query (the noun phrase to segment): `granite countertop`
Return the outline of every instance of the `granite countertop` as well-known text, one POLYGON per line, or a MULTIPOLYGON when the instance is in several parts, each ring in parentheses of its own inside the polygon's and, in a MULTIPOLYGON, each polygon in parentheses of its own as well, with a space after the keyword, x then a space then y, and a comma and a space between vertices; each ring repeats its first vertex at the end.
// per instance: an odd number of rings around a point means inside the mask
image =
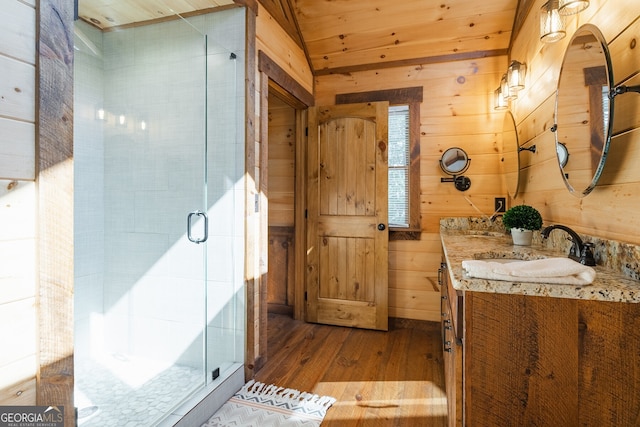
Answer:
POLYGON ((463 291, 513 294, 617 302, 640 303, 640 282, 627 277, 616 271, 599 266, 594 267, 596 271, 596 278, 592 284, 583 286, 519 282, 478 279, 467 277, 462 268, 462 260, 489 258, 521 259, 526 260, 554 257, 566 257, 567 253, 547 249, 535 241, 532 246, 516 246, 512 244, 511 237, 503 232, 474 230, 452 230, 441 227, 440 233, 445 257, 453 287, 463 291))

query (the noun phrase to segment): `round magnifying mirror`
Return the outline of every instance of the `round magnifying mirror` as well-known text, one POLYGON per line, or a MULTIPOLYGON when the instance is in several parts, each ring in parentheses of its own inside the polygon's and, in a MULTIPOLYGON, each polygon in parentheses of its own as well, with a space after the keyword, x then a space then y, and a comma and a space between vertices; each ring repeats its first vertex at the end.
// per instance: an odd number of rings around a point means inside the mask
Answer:
POLYGON ((453 147, 446 150, 443 154, 440 160, 440 166, 444 172, 450 175, 458 175, 464 173, 468 169, 470 161, 467 154, 463 149, 457 147, 453 147))
POLYGON ((519 156, 519 144, 514 117, 510 111, 505 113, 503 122, 502 139, 502 166, 506 181, 507 191, 512 198, 516 197, 518 192, 519 184, 520 161, 519 156))
POLYGON ((598 28, 590 24, 585 24, 576 31, 567 47, 563 61, 557 88, 555 117, 556 127, 555 131, 558 162, 565 183, 570 192, 577 197, 582 197, 590 193, 596 185, 604 167, 610 143, 613 112, 613 103, 609 96, 613 81, 610 55, 605 39, 598 28), (572 161, 567 161, 570 155, 572 161))

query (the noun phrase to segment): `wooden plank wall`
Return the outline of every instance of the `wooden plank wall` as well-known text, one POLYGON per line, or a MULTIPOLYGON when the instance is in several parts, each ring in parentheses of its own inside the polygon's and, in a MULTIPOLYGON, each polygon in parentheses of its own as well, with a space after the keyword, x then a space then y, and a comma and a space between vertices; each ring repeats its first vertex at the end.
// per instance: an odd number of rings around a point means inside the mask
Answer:
POLYGON ((35 135, 36 89, 36 11, 35 0, 26 1, 8 0, 0 10, 0 101, 0 260, 0 340, 2 347, 0 354, 0 405, 32 405, 36 403, 37 334, 36 320, 36 255, 35 251, 36 217, 35 155, 36 139, 35 135))
POLYGON ((25 2, 9 0, 0 11, 0 69, 3 77, 0 82, 0 179, 35 180, 35 54, 36 20, 35 1, 25 2))
MULTIPOLYGON (((633 94, 622 95, 615 100, 614 132, 629 131, 613 138, 609 155, 601 181, 592 193, 581 199, 572 196, 566 189, 557 166, 554 135, 549 130, 554 121, 555 90, 565 49, 572 35, 581 24, 590 23, 599 27, 609 44, 616 83, 639 84, 640 62, 640 46, 636 46, 640 27, 640 3, 636 0, 594 0, 588 9, 567 20, 567 37, 559 42, 547 45, 539 42, 537 14, 531 12, 514 42, 511 57, 527 64, 529 69, 523 96, 512 106, 521 143, 527 145, 536 144, 538 152, 531 156, 525 156, 525 169, 521 174, 523 192, 515 202, 531 204, 540 210, 546 223, 558 223, 569 226, 580 233, 640 245, 640 216, 636 214, 640 205, 640 169, 636 166, 640 160, 640 96, 633 94)), ((532 10, 536 12, 544 2, 539 0, 532 10)))
POLYGON ((268 173, 269 191, 268 195, 269 203, 268 213, 269 217, 269 226, 288 227, 294 227, 295 179, 295 171, 296 119, 295 110, 290 106, 275 96, 269 96, 268 127, 269 148, 268 153, 269 164, 268 173))
POLYGON ((316 105, 332 105, 336 94, 398 88, 421 85, 424 89, 424 100, 421 106, 420 210, 422 231, 420 240, 391 241, 389 247, 389 316, 394 317, 438 321, 440 317, 440 299, 437 281, 441 250, 439 235, 439 218, 451 216, 480 216, 479 211, 488 216, 494 211, 494 197, 504 197, 506 193, 505 185, 500 174, 497 133, 501 131, 504 114, 493 110, 492 94, 507 66, 507 56, 416 66, 410 66, 316 77, 316 105), (471 180, 471 188, 464 192, 457 191, 452 183, 441 183, 439 178, 444 177, 438 162, 444 150, 455 145, 466 150, 472 162, 466 174, 471 180))

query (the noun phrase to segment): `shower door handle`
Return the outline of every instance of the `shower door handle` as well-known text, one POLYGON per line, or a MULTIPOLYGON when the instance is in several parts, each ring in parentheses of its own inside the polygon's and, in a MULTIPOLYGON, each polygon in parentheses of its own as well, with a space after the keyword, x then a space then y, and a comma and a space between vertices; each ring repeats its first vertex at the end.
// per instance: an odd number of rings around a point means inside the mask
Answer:
POLYGON ((199 210, 197 210, 188 214, 187 223, 187 236, 190 241, 197 244, 205 242, 208 238, 208 217, 206 213, 199 210), (192 220, 194 216, 204 217, 204 236, 201 238, 194 238, 192 235, 192 220))

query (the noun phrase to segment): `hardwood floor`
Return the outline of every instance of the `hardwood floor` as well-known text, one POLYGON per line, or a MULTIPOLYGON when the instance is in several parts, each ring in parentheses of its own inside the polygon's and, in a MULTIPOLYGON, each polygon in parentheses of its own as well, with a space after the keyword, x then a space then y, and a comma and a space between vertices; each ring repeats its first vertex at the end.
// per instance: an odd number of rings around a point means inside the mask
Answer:
POLYGON ((384 332, 304 323, 282 314, 268 314, 268 359, 265 365, 255 376, 257 381, 333 397, 338 401, 329 409, 321 426, 325 427, 378 426, 426 426, 433 427, 446 426, 446 403, 440 329, 437 323, 390 320, 390 332, 384 332))

